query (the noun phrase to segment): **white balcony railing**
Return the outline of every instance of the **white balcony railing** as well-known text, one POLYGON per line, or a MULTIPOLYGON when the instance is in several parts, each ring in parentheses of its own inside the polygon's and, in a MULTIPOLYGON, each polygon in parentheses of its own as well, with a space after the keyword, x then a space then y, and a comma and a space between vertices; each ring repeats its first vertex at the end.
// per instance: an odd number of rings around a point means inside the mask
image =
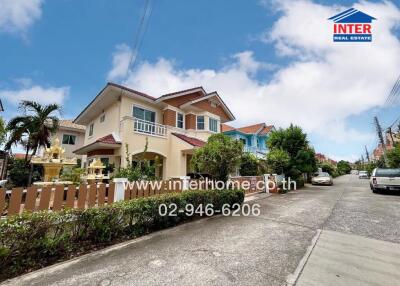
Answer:
POLYGON ((265 155, 267 153, 267 149, 260 148, 252 146, 244 146, 243 151, 245 152, 252 153, 256 155, 258 154, 261 155, 265 155))
POLYGON ((165 125, 160 124, 144 120, 134 117, 134 131, 139 133, 148 134, 156 136, 166 137, 167 133, 167 129, 165 125))

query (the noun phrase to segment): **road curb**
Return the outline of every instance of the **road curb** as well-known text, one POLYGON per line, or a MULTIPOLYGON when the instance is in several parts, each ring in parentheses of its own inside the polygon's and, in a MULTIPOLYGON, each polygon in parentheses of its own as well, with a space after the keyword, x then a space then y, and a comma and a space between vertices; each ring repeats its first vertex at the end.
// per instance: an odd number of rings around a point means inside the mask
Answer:
POLYGON ((287 286, 291 286, 295 285, 307 262, 319 238, 322 232, 322 230, 321 229, 317 229, 317 233, 316 234, 313 238, 311 242, 311 244, 307 249, 306 253, 300 261, 294 273, 288 275, 286 279, 287 286))

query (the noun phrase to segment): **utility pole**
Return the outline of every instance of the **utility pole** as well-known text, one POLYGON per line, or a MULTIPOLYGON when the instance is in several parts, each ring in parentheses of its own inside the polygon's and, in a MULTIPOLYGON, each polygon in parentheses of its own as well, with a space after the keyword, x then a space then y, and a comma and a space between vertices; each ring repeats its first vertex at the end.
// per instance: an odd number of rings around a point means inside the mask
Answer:
POLYGON ((370 158, 368 150, 366 145, 365 144, 365 149, 367 161, 369 163, 370 162, 370 158))
POLYGON ((374 116, 374 121, 378 137, 383 150, 384 165, 386 166, 387 162, 386 150, 386 146, 384 138, 382 133, 382 129, 381 127, 378 119, 377 116, 374 116))
POLYGON ((394 145, 394 141, 392 129, 393 128, 389 127, 388 130, 389 135, 391 139, 391 145, 394 145))

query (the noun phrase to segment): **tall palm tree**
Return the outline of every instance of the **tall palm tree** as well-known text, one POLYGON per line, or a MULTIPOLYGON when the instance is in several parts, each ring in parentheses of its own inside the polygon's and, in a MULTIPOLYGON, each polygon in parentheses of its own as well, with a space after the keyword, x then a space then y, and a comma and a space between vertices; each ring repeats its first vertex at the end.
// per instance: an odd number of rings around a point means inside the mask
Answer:
POLYGON ((7 125, 7 129, 9 133, 9 138, 5 145, 5 150, 10 150, 13 145, 22 144, 26 149, 26 153, 25 160, 28 161, 29 152, 31 151, 31 157, 36 154, 39 148, 46 147, 50 144, 51 136, 53 134, 57 131, 59 124, 59 120, 55 113, 61 110, 60 106, 56 104, 42 105, 33 101, 22 101, 20 105, 23 115, 18 116, 10 120, 7 125))

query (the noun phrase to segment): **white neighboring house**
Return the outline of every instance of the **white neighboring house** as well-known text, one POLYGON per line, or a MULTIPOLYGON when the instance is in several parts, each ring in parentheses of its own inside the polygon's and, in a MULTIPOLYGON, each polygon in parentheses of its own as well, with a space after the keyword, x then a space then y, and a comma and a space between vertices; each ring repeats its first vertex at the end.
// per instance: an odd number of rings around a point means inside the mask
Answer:
MULTIPOLYGON (((57 137, 59 140, 61 145, 65 150, 65 158, 73 158, 82 159, 82 156, 77 154, 73 153, 74 150, 82 147, 84 143, 85 133, 86 129, 85 126, 77 124, 72 122, 74 120, 59 119, 59 128, 57 132, 53 136, 51 140, 53 142, 57 137)), ((42 155, 44 150, 42 148, 37 154, 42 155)))

